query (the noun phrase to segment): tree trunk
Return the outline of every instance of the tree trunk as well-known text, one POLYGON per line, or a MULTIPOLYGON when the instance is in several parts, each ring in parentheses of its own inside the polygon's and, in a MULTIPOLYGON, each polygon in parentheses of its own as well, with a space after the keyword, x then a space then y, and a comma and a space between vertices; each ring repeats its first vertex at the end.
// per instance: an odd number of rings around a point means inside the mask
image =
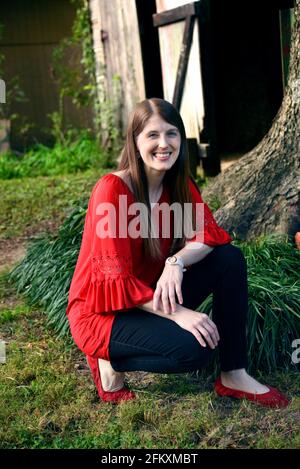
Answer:
POLYGON ((236 163, 231 165, 225 172, 217 176, 203 191, 203 198, 209 202, 212 198, 216 198, 220 201, 221 207, 215 214, 216 218, 223 228, 235 233, 239 239, 250 239, 262 234, 275 233, 286 233, 293 237, 300 228, 300 0, 295 0, 295 20, 293 28, 288 82, 282 104, 269 131, 259 144, 236 163))

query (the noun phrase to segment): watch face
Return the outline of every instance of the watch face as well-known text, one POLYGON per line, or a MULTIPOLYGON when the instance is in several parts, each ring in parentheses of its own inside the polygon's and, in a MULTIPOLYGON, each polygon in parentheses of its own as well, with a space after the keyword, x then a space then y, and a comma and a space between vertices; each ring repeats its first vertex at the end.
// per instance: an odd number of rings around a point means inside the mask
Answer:
POLYGON ((169 260, 171 263, 175 263, 177 260, 176 256, 171 256, 169 259, 169 260))

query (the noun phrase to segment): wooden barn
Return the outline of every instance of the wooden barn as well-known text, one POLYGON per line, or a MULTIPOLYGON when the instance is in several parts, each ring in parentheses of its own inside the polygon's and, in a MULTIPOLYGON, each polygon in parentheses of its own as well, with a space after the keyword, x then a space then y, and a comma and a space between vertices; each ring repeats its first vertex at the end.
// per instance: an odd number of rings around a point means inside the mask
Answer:
MULTIPOLYGON (((0 52, 5 55, 4 70, 4 78, 7 83, 14 77, 18 77, 21 88, 27 100, 13 103, 12 113, 18 113, 26 118, 34 126, 31 133, 32 141, 36 141, 51 144, 53 140, 48 132, 51 124, 48 114, 58 110, 59 104, 59 96, 52 66, 52 53, 63 38, 70 36, 75 14, 75 5, 68 0, 12 0, 1 2, 0 24, 4 27, 0 39, 0 52)), ((91 111, 87 109, 79 112, 68 97, 64 102, 64 113, 68 121, 75 126, 88 126, 92 119, 91 111)), ((23 145, 19 135, 16 131, 11 136, 11 143, 14 149, 22 150, 23 145)), ((77 61, 78 51, 74 49, 67 58, 71 68, 77 61)))
MULTIPOLYGON (((172 102, 179 110, 185 123, 194 169, 200 160, 206 175, 215 175, 221 170, 220 162, 230 158, 237 158, 255 146, 268 131, 282 101, 287 70, 291 11, 293 0, 282 0, 241 2, 236 0, 202 0, 191 2, 187 0, 86 0, 89 5, 96 65, 96 71, 99 93, 115 103, 116 121, 124 134, 128 116, 135 103, 147 97, 163 97, 172 102)), ((30 98, 29 102, 18 104, 16 111, 26 114, 36 125, 34 136, 36 140, 48 142, 49 138, 45 129, 50 122, 46 115, 58 108, 58 95, 56 86, 51 76, 50 55, 59 41, 70 33, 74 15, 74 4, 67 0, 12 0, 1 5, 1 17, 6 31, 0 42, 0 47, 7 57, 7 78, 19 74, 25 92, 30 98)), ((67 101, 66 110, 73 125, 89 126, 92 118, 92 111, 79 112, 67 101)), ((14 136, 16 144, 19 136, 14 136)))
POLYGON ((114 94, 114 76, 119 76, 121 82, 120 119, 125 130, 128 115, 135 102, 151 96, 163 97, 172 102, 179 109, 185 124, 194 162, 200 158, 206 175, 216 175, 220 170, 220 161, 229 157, 238 157, 255 146, 269 129, 282 101, 290 35, 290 10, 293 6, 293 1, 285 0, 243 2, 243 9, 238 1, 203 0, 192 2, 185 0, 89 0, 99 81, 105 80, 109 96, 114 94), (103 77, 103 62, 105 66, 105 77, 103 77))

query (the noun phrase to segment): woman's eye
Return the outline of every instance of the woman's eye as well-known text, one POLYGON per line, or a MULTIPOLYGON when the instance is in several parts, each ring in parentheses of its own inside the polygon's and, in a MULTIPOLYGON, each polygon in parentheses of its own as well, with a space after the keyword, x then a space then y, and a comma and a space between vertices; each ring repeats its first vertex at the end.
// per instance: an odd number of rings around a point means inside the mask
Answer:
MULTIPOLYGON (((167 133, 168 136, 175 137, 177 136, 177 132, 175 131, 171 131, 167 133)), ((149 133, 149 138, 153 138, 157 137, 157 134, 153 133, 151 133, 150 135, 149 133)))

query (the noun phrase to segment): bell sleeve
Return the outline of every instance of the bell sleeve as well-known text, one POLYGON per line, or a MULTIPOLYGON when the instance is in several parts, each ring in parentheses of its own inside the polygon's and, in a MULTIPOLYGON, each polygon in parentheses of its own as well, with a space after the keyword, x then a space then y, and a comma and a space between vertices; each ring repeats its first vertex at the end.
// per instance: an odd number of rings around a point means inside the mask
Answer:
POLYGON ((188 240, 188 243, 193 242, 200 242, 207 245, 212 247, 216 246, 230 243, 232 239, 228 233, 224 229, 219 226, 215 220, 211 211, 207 204, 203 200, 201 194, 198 187, 196 187, 196 184, 190 177, 189 182, 189 186, 192 198, 192 202, 195 208, 196 213, 197 227, 201 227, 198 232, 196 227, 196 233, 193 237, 188 240))
POLYGON ((128 211, 124 201, 127 196, 122 191, 122 186, 117 180, 106 175, 100 179, 94 188, 89 202, 87 214, 90 232, 90 254, 89 258, 90 280, 86 300, 86 310, 104 314, 131 308, 149 301, 153 298, 153 289, 135 276, 133 269, 134 241, 127 235, 128 221, 128 211))

